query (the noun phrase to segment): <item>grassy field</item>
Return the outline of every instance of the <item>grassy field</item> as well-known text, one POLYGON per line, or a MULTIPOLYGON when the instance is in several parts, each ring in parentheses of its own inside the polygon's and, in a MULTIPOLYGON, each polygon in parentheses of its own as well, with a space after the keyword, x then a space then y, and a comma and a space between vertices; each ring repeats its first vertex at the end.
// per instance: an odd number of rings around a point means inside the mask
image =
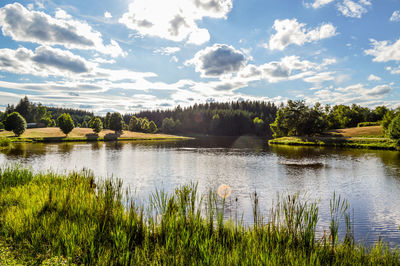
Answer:
POLYGON ((32 129, 28 129, 17 139, 12 132, 6 131, 0 132, 0 138, 4 137, 12 140, 13 141, 37 141, 41 142, 64 141, 88 141, 123 140, 160 140, 181 139, 185 137, 163 134, 155 134, 135 132, 127 131, 123 131, 123 134, 115 134, 114 131, 108 130, 104 130, 98 134, 93 133, 93 130, 89 128, 76 128, 71 131, 66 138, 59 128, 36 128, 32 129))
POLYGON ((309 136, 297 137, 285 137, 274 139, 269 141, 269 144, 276 145, 312 146, 329 146, 338 147, 361 148, 375 149, 396 150, 400 149, 397 142, 384 136, 381 126, 372 126, 370 127, 362 127, 331 130, 325 132, 319 136, 307 137, 309 136))
POLYGON ((316 238, 316 225, 318 221, 318 204, 304 200, 299 194, 291 195, 281 195, 271 209, 269 221, 265 221, 259 210, 259 199, 256 193, 252 193, 254 226, 245 226, 237 221, 223 219, 224 210, 226 206, 224 196, 220 197, 213 190, 202 196, 198 194, 196 185, 183 186, 176 189, 174 193, 168 194, 158 190, 153 193, 146 209, 132 200, 128 193, 124 193, 121 182, 117 180, 107 180, 95 182, 96 178, 89 172, 74 172, 63 176, 52 173, 42 174, 35 174, 28 170, 15 166, 0 168, 0 265, 182 265, 362 265, 400 265, 399 251, 390 249, 381 241, 369 248, 353 242, 351 211, 346 201, 334 195, 331 201, 331 219, 330 226, 322 238, 316 238), (339 221, 343 221, 346 234, 343 240, 338 239, 339 221))
POLYGON ((327 131, 326 130, 325 135, 331 136, 342 137, 361 137, 384 138, 384 134, 382 128, 382 126, 370 126, 366 127, 359 127, 342 129, 338 129, 327 131))

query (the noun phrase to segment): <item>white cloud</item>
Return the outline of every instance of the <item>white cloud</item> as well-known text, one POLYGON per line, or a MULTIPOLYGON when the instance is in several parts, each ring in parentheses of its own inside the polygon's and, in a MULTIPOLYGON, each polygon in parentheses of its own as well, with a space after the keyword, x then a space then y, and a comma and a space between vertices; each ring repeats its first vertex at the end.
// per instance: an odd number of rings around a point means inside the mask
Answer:
POLYGON ((387 41, 377 41, 373 39, 371 39, 372 49, 367 50, 363 51, 368 55, 374 56, 373 62, 378 62, 399 61, 400 61, 400 39, 398 39, 395 43, 391 44, 387 41))
POLYGON ((284 20, 275 20, 273 27, 273 29, 277 32, 273 35, 272 35, 269 41, 269 49, 274 50, 283 50, 291 44, 295 44, 300 46, 306 43, 317 41, 322 39, 329 38, 336 35, 336 28, 332 24, 328 23, 322 25, 314 29, 305 29, 306 24, 300 23, 295 19, 286 19, 284 20))
POLYGON ((311 7, 315 9, 321 8, 322 7, 336 0, 316 0, 312 3, 305 3, 305 6, 309 8, 311 7))
POLYGON ((381 100, 385 97, 392 91, 392 87, 386 84, 373 87, 369 88, 362 84, 355 84, 345 87, 333 88, 333 86, 316 91, 313 96, 306 97, 308 102, 319 102, 325 104, 351 104, 355 103, 364 105, 368 106, 379 105, 376 100, 381 100))
POLYGON ((63 19, 67 20, 68 19, 72 19, 72 16, 70 15, 65 11, 59 8, 58 7, 55 14, 55 18, 58 19, 63 19))
POLYGON ((340 11, 343 16, 354 18, 361 18, 363 14, 368 12, 367 8, 365 7, 372 5, 370 1, 366 0, 359 0, 358 3, 355 1, 349 0, 345 0, 341 3, 338 3, 337 7, 338 11, 340 11))
POLYGON ((112 18, 112 14, 110 12, 106 11, 105 13, 104 11, 104 17, 108 19, 111 18, 112 18))
POLYGON ((16 50, 6 49, 0 49, 0 70, 3 71, 19 74, 28 74, 38 76, 46 77, 50 75, 59 76, 80 74, 82 73, 89 72, 92 66, 83 58, 75 55, 70 52, 44 46, 40 46, 34 51, 21 47, 16 50))
MULTIPOLYGON (((8 49, 0 49, 0 71, 4 71, 21 75, 30 75, 44 77, 53 76, 67 78, 77 81, 82 80, 89 80, 94 81, 105 80, 110 82, 125 81, 129 81, 138 82, 150 77, 156 77, 156 74, 149 72, 136 72, 128 70, 105 69, 100 67, 94 62, 90 62, 85 59, 70 52, 56 48, 52 48, 47 46, 39 46, 34 51, 21 47, 16 50, 8 49)), ((112 63, 99 59, 93 60, 103 63, 112 63)))
POLYGON ((335 79, 334 78, 332 75, 336 73, 334 72, 321 72, 323 73, 318 73, 312 76, 307 77, 303 79, 306 82, 311 83, 320 84, 326 81, 330 81, 335 79))
POLYGON ((4 6, 0 10, 0 23, 3 35, 11 37, 14 41, 31 42, 49 46, 58 45, 62 45, 69 49, 74 49, 95 50, 114 57, 126 55, 117 42, 112 39, 109 45, 104 45, 101 33, 92 29, 87 23, 75 20, 62 9, 57 9, 56 14, 54 18, 42 12, 35 11, 31 11, 27 9, 19 3, 15 3, 4 6))
POLYGON ((231 46, 224 44, 215 44, 202 50, 201 50, 195 54, 194 58, 190 60, 185 62, 185 65, 194 65, 196 71, 201 73, 202 77, 218 77, 222 75, 231 74, 237 72, 243 68, 246 64, 247 60, 245 56, 241 51, 237 50, 231 46))
POLYGON ((232 7, 232 0, 171 0, 167 1, 151 0, 137 0, 129 5, 129 10, 120 18, 119 22, 131 29, 136 30, 139 34, 149 36, 158 37, 178 42, 185 41, 194 44, 199 45, 209 41, 210 37, 208 30, 203 28, 199 28, 197 22, 205 17, 220 18, 226 18, 232 7))
POLYGON ((368 81, 379 81, 382 79, 380 77, 372 74, 368 77, 368 81))
POLYGON ((157 49, 153 51, 154 54, 169 55, 175 54, 176 53, 180 51, 182 49, 179 47, 164 47, 157 49))
POLYGON ((400 21, 400 10, 395 10, 397 11, 394 11, 390 18, 390 21, 395 22, 396 22, 400 21))
POLYGON ((391 67, 387 67, 386 70, 390 71, 391 74, 400 74, 400 66, 399 66, 395 68, 391 67))

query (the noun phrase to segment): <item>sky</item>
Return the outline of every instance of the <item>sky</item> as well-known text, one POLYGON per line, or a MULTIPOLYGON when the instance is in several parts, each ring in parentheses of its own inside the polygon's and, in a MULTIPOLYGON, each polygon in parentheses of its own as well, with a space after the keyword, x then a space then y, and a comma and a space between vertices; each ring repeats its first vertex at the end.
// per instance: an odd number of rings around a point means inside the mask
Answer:
POLYGON ((17 2, 1 0, 0 8, 0 110, 26 96, 32 101, 54 106, 86 109, 100 115, 110 112, 132 113, 138 111, 190 106, 196 103, 254 100, 270 101, 278 104, 289 100, 305 100, 307 104, 357 104, 370 107, 381 105, 397 108, 400 104, 400 0, 163 0, 34 0, 17 2))

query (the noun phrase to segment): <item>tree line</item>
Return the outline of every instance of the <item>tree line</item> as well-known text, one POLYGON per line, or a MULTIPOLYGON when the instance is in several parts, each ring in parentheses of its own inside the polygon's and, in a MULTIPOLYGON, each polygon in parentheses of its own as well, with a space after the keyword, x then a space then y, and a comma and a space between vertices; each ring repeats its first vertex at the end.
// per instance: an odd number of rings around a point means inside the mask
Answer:
POLYGON ((15 106, 9 104, 4 112, 0 112, 0 130, 7 124, 6 130, 12 128, 11 123, 6 121, 10 115, 9 121, 18 121, 19 127, 16 132, 20 132, 26 123, 40 123, 44 126, 51 126, 66 127, 66 131, 75 127, 92 128, 95 133, 99 133, 102 129, 110 129, 118 132, 125 130, 148 133, 153 133, 160 131, 164 133, 218 135, 235 136, 248 134, 271 137, 315 135, 330 129, 346 128, 359 126, 382 125, 384 131, 387 136, 396 136, 395 126, 400 114, 400 109, 390 109, 384 106, 379 106, 373 109, 354 104, 350 106, 344 105, 322 105, 318 102, 313 106, 309 106, 303 101, 294 101, 290 100, 285 104, 278 106, 271 102, 257 101, 242 101, 219 103, 194 104, 193 106, 182 108, 178 106, 173 109, 164 110, 144 111, 132 114, 108 113, 104 116, 96 116, 92 113, 84 110, 49 107, 31 102, 25 97, 15 106), (24 123, 20 121, 22 116, 24 123))
MULTIPOLYGON (((275 119, 278 108, 274 103, 259 101, 237 101, 235 102, 195 104, 189 107, 183 108, 179 106, 173 109, 167 110, 143 111, 133 114, 139 118, 146 117, 154 121, 157 126, 165 133, 196 134, 235 136, 249 134, 267 136, 272 134, 269 126, 275 119)), ((123 119, 127 121, 132 114, 126 114, 123 119)))

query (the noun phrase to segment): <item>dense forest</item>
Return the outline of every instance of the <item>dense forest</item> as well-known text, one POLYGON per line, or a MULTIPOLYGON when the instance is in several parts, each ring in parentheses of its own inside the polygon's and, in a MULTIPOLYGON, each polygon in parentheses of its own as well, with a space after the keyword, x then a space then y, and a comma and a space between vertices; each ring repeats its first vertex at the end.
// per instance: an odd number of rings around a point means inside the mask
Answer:
MULTIPOLYGON (((123 122, 120 127, 124 130, 147 132, 155 132, 159 130, 164 133, 187 134, 200 134, 234 136, 250 134, 271 137, 313 135, 321 133, 326 130, 333 129, 373 125, 382 125, 386 134, 394 119, 400 116, 400 109, 390 109, 384 106, 379 106, 372 109, 354 104, 350 106, 344 105, 324 106, 318 103, 313 106, 309 106, 303 101, 289 101, 285 104, 281 104, 278 108, 274 103, 259 101, 239 101, 233 102, 196 104, 192 106, 183 108, 179 106, 173 109, 165 110, 141 111, 137 113, 122 115, 123 122)), ((92 112, 78 109, 71 109, 52 107, 47 107, 39 103, 33 103, 25 96, 17 105, 8 105, 5 112, 0 112, 0 121, 4 121, 9 113, 18 112, 29 123, 37 123, 43 126, 58 126, 58 117, 65 113, 69 114, 77 127, 89 127, 96 117, 92 112)), ((114 114, 108 113, 103 117, 99 117, 105 129, 110 129, 110 119, 114 114)))
MULTIPOLYGON (((247 134, 268 135, 272 134, 269 128, 269 124, 274 122, 278 108, 274 103, 258 101, 238 101, 236 102, 196 104, 186 108, 176 107, 175 109, 169 110, 144 111, 134 114, 136 117, 147 118, 154 121, 161 130, 167 133, 209 134, 212 135, 223 135, 234 136, 247 134)), ((125 122, 129 121, 132 114, 126 114, 124 117, 125 122)))

